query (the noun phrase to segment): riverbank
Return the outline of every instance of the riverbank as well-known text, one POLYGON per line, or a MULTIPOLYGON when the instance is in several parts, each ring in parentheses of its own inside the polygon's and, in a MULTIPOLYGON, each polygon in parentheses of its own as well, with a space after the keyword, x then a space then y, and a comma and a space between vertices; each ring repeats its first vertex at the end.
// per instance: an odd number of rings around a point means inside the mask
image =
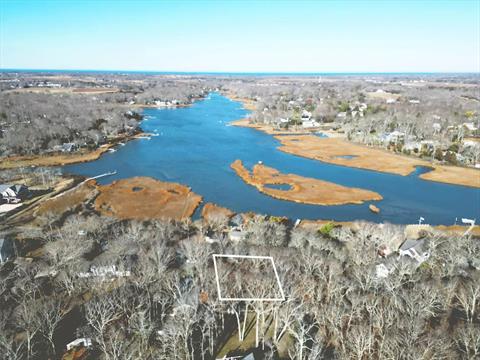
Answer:
POLYGON ((332 205, 361 204, 366 201, 375 201, 382 200, 382 196, 375 192, 363 189, 346 187, 333 183, 292 174, 282 174, 275 169, 259 164, 254 166, 251 173, 245 168, 240 160, 236 160, 231 166, 240 177, 248 184, 254 186, 261 192, 274 198, 307 204, 318 205, 332 205), (289 189, 282 190, 269 187, 271 185, 288 185, 289 189))
POLYGON ((103 154, 115 146, 122 142, 126 142, 131 140, 145 137, 151 134, 140 132, 133 135, 123 135, 110 139, 108 142, 93 150, 81 149, 79 151, 72 153, 60 153, 50 154, 14 156, 3 158, 0 159, 0 169, 10 169, 24 167, 33 167, 42 166, 46 167, 55 166, 60 166, 97 160, 103 154))
MULTIPOLYGON (((305 134, 306 130, 301 130, 304 134, 298 134, 299 130, 275 130, 271 125, 263 124, 252 124, 248 118, 231 122, 230 125, 255 129, 274 136, 281 144, 279 150, 294 155, 339 165, 407 176, 414 172, 418 166, 431 168, 431 171, 419 175, 420 179, 470 187, 480 188, 480 170, 471 168, 435 164, 428 161, 392 153, 386 150, 353 143, 346 140, 344 135, 337 132, 329 132, 328 138, 322 138, 318 136, 305 134)), ((246 109, 253 108, 252 99, 243 104, 246 109)), ((241 98, 228 95, 232 100, 245 101, 241 98)))
POLYGON ((425 180, 433 181, 465 186, 480 188, 480 171, 472 168, 438 165, 422 160, 391 153, 386 150, 371 148, 366 146, 354 144, 342 139, 336 138, 320 138, 315 136, 305 135, 300 136, 277 136, 275 137, 282 145, 279 150, 296 155, 339 165, 371 170, 390 173, 406 176, 414 172, 417 166, 427 167, 433 169, 418 176, 425 180))

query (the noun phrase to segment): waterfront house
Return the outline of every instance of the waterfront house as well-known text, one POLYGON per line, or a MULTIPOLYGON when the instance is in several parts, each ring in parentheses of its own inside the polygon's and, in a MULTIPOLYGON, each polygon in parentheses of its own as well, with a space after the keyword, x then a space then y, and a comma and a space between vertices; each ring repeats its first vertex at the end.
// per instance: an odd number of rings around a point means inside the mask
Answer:
POLYGON ((392 131, 394 132, 382 134, 380 137, 381 140, 385 143, 396 143, 405 141, 405 133, 397 131, 392 131))
POLYGON ((31 195, 29 190, 27 186, 19 184, 2 184, 0 187, 0 202, 11 203, 16 203, 20 202, 25 199, 29 198, 31 195))
POLYGON ((55 145, 52 150, 54 151, 61 152, 73 152, 77 150, 78 149, 78 145, 74 143, 64 143, 61 145, 55 145))
POLYGON ((408 239, 403 243, 399 249, 399 255, 402 257, 407 256, 415 260, 419 263, 422 263, 428 259, 430 255, 426 247, 425 239, 416 240, 408 239))
POLYGON ((307 121, 303 121, 302 123, 302 127, 305 128, 315 128, 320 126, 320 124, 314 120, 309 120, 307 121))

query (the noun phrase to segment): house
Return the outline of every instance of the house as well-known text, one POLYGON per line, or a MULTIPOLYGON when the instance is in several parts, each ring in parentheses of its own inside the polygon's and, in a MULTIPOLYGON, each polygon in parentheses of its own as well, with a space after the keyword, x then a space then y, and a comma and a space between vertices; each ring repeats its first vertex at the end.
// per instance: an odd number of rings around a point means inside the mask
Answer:
POLYGON ((441 125, 438 123, 433 123, 433 125, 432 126, 435 133, 439 133, 441 130, 441 125))
POLYGON ((62 146, 62 152, 73 152, 77 150, 78 149, 78 145, 74 143, 63 143, 62 146))
POLYGON ((319 123, 314 120, 307 120, 302 122, 302 127, 305 128, 310 128, 319 127, 320 125, 319 123))
POLYGON ((64 143, 61 145, 56 145, 53 147, 53 151, 68 152, 73 152, 77 150, 78 150, 78 145, 74 143, 64 143))
POLYGON ((409 103, 414 104, 419 104, 420 102, 420 101, 416 99, 413 99, 409 100, 409 103))
POLYGON ((0 264, 5 262, 13 258, 15 254, 13 241, 11 239, 7 238, 0 238, 0 264))
POLYGON ((122 277, 128 277, 132 274, 129 270, 123 271, 117 269, 116 265, 111 265, 107 266, 91 266, 88 272, 82 272, 78 273, 78 277, 83 278, 95 277, 101 279, 110 278, 110 279, 122 277))
POLYGON ((231 218, 229 222, 229 226, 234 227, 241 227, 244 222, 244 219, 242 215, 240 214, 236 214, 231 218))
POLYGON ((476 131, 478 129, 473 122, 469 122, 467 123, 463 123, 463 125, 467 130, 472 131, 476 131))
POLYGON ((377 279, 387 278, 391 271, 385 266, 386 265, 382 263, 377 265, 376 266, 375 275, 377 279))
POLYGON ((17 203, 30 197, 31 194, 27 186, 19 184, 2 184, 0 187, 0 202, 13 203, 17 203))
POLYGON ((229 231, 228 236, 231 241, 233 241, 238 242, 244 240, 246 233, 243 231, 238 227, 234 227, 229 231))
POLYGON ((67 344, 66 347, 67 351, 71 350, 73 348, 80 346, 88 348, 92 346, 92 340, 89 338, 79 338, 67 344))
POLYGON ((394 132, 383 134, 381 137, 382 142, 391 143, 403 142, 405 139, 405 133, 397 131, 392 131, 394 132))
POLYGON ((392 98, 388 98, 387 100, 386 98, 386 103, 389 104, 391 104, 396 103, 396 99, 392 98))
POLYGON ((407 256, 415 260, 419 263, 422 263, 428 259, 430 255, 426 248, 425 239, 416 240, 408 239, 403 243, 399 249, 399 256, 407 256))
POLYGON ((310 120, 312 116, 312 113, 306 110, 303 110, 301 116, 302 120, 310 120))

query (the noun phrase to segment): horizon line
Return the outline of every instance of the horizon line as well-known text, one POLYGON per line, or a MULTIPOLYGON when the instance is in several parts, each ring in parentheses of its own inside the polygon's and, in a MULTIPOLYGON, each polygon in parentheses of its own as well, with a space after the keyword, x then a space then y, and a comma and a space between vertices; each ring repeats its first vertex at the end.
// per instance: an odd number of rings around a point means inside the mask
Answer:
POLYGON ((43 68, 0 68, 0 72, 27 72, 31 71, 38 72, 89 72, 112 73, 140 73, 177 74, 223 74, 256 75, 260 74, 271 75, 328 75, 343 74, 347 75, 370 74, 388 74, 392 75, 411 74, 440 74, 449 74, 453 75, 457 74, 468 75, 480 75, 480 71, 307 71, 303 72, 289 71, 210 71, 200 70, 196 71, 192 70, 187 71, 177 70, 135 70, 113 69, 65 69, 43 68))

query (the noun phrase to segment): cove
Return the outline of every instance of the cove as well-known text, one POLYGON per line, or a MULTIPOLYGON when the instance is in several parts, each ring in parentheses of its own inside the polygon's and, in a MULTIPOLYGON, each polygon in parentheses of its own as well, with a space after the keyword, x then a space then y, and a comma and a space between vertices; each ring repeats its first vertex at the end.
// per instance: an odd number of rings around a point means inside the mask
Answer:
POLYGON ((63 172, 88 176, 93 176, 115 170, 117 174, 98 180, 103 185, 117 179, 139 176, 149 176, 162 181, 177 182, 191 187, 193 191, 203 197, 204 203, 211 202, 238 212, 252 211, 257 213, 288 217, 292 219, 331 219, 339 221, 366 220, 376 222, 388 222, 400 224, 416 223, 421 215, 425 219, 425 223, 450 225, 462 217, 480 219, 480 189, 421 180, 418 176, 424 170, 420 169, 408 176, 402 176, 329 164, 284 153, 278 150, 279 142, 269 135, 253 129, 230 126, 229 122, 245 117, 248 113, 239 102, 234 101, 213 92, 204 100, 194 103, 191 107, 172 109, 144 109, 145 120, 141 124, 143 131, 158 134, 148 139, 132 140, 112 153, 106 153, 96 161, 65 166, 63 172), (229 166, 236 159, 242 160, 245 166, 250 168, 259 161, 284 173, 290 173, 332 182, 346 186, 363 188, 380 193, 384 199, 373 203, 382 210, 378 215, 368 209, 369 202, 359 205, 322 206, 301 204, 272 198, 259 192, 256 188, 244 183, 229 166))

